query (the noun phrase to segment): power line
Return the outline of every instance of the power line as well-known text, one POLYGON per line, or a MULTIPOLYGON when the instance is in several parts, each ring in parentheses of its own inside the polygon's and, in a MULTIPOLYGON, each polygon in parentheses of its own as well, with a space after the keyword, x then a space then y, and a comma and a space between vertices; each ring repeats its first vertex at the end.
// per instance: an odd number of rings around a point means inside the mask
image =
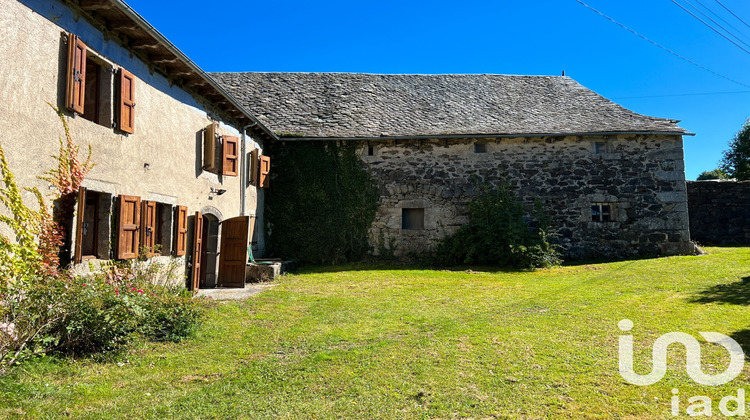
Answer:
POLYGON ((737 28, 721 16, 715 12, 710 8, 704 4, 699 0, 694 0, 705 9, 707 10, 713 15, 723 22, 728 26, 741 35, 746 39, 750 39, 743 31, 737 28))
POLYGON ((749 51, 719 31, 686 8, 675 0, 670 0, 679 7, 699 21, 712 30, 736 46, 748 54, 750 54, 750 51, 749 51))
MULTIPOLYGON (((688 0, 685 0, 685 2, 702 15, 735 39, 743 44, 748 47, 750 46, 734 33, 724 27, 694 5, 688 0)), ((704 8, 705 8, 705 5, 701 4, 704 8)), ((696 2, 700 3, 699 1, 696 2)))
POLYGON ((633 30, 585 3, 581 0, 576 0, 577 2, 596 13, 626 30, 650 43, 691 64, 724 79, 745 87, 750 88, 750 85, 738 81, 729 77, 725 76, 699 64, 665 47, 633 30))
POLYGON ((733 12, 727 7, 718 0, 715 0, 716 2, 717 3, 731 14, 746 26, 749 28, 750 28, 750 24, 747 23, 733 12))
POLYGON ((717 95, 728 94, 750 94, 750 90, 746 91, 735 91, 713 92, 692 93, 672 94, 659 95, 637 96, 633 96, 613 97, 607 99, 630 99, 649 98, 672 97, 697 96, 717 95))

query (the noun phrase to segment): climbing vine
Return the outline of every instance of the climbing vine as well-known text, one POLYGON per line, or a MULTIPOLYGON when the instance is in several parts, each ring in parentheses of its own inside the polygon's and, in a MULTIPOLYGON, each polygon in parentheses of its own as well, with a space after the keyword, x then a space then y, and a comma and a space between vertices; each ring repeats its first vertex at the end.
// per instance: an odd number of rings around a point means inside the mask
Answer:
POLYGON ((49 260, 54 257, 48 254, 57 248, 58 255, 51 264, 55 263, 67 266, 70 260, 72 218, 74 213, 78 191, 84 179, 94 166, 91 160, 91 145, 88 146, 88 155, 82 163, 79 156, 81 147, 76 145, 72 138, 64 113, 57 107, 48 103, 57 114, 62 123, 65 135, 65 141, 59 137, 59 153, 51 156, 57 161, 57 167, 44 172, 39 178, 48 182, 56 189, 55 205, 52 217, 45 217, 42 230, 40 234, 42 238, 49 238, 48 246, 45 250, 45 259, 49 260))
POLYGON ((278 142, 270 147, 274 165, 271 187, 266 192, 265 212, 269 229, 268 246, 272 255, 318 264, 333 264, 361 259, 369 253, 368 234, 376 213, 378 194, 372 179, 357 155, 356 145, 351 143, 342 145, 332 142, 293 141, 288 143, 278 142))

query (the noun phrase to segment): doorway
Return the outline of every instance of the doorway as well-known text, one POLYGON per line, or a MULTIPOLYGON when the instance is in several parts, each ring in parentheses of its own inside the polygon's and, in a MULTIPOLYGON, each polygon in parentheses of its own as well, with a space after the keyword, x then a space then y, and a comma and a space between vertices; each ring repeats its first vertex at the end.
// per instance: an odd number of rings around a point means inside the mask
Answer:
POLYGON ((212 288, 216 287, 217 281, 217 270, 219 253, 218 248, 220 242, 219 231, 219 227, 220 223, 218 218, 211 214, 203 214, 203 237, 201 253, 201 261, 200 288, 212 288))

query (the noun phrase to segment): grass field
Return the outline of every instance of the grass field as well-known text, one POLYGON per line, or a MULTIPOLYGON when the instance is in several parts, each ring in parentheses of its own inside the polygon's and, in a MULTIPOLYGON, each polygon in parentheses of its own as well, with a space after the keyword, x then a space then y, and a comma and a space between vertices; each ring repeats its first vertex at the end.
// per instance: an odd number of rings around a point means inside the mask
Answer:
MULTIPOLYGON (((194 339, 180 344, 142 344, 120 363, 42 359, 25 365, 10 376, 0 379, 0 418, 342 418, 670 418, 671 389, 678 388, 683 417, 691 396, 704 395, 713 399, 714 416, 719 418, 718 401, 749 386, 750 363, 736 380, 719 387, 695 385, 685 372, 684 351, 677 346, 670 350, 670 368, 664 380, 650 386, 628 385, 618 374, 618 321, 627 318, 634 322, 636 371, 647 374, 651 367, 651 345, 659 335, 680 330, 698 338, 698 331, 717 331, 734 337, 750 355, 750 248, 709 248, 710 255, 567 266, 534 272, 428 271, 380 266, 346 266, 316 270, 283 277, 278 286, 245 302, 219 303, 209 309, 209 318, 194 339)), ((703 368, 708 372, 722 372, 730 360, 721 346, 703 342, 703 368)))

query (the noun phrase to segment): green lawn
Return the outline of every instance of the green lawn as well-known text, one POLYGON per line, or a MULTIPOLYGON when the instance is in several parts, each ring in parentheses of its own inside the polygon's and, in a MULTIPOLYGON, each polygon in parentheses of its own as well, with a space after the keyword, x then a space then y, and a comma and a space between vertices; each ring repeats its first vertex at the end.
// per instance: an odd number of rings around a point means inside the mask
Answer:
MULTIPOLYGON (((250 418, 600 418, 670 418, 671 388, 679 388, 683 416, 690 396, 705 395, 714 399, 714 417, 720 416, 717 401, 743 387, 750 393, 750 363, 739 377, 725 386, 707 387, 694 384, 684 371, 684 353, 677 345, 670 353, 670 370, 660 383, 644 387, 626 384, 618 372, 618 321, 626 317, 635 323, 636 368, 641 374, 650 370, 650 348, 656 336, 679 330, 698 337, 698 331, 716 331, 735 337, 750 354, 750 248, 709 248, 710 255, 569 266, 533 272, 429 271, 384 267, 346 266, 284 277, 278 286, 245 302, 221 303, 209 309, 209 319, 194 339, 180 344, 142 344, 122 363, 38 360, 0 381, 0 418, 250 418)), ((710 372, 723 371, 729 359, 722 347, 703 342, 703 367, 710 372)))

